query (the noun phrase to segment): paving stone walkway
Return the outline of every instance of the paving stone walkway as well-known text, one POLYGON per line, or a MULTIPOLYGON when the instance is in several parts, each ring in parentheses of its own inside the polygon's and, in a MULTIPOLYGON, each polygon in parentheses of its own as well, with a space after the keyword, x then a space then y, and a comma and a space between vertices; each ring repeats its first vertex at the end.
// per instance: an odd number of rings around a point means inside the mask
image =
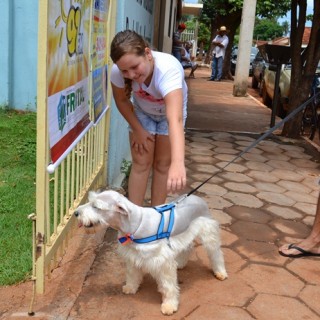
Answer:
MULTIPOLYGON (((294 242, 296 239, 307 235, 314 218, 319 188, 320 167, 316 152, 310 151, 306 142, 293 142, 276 136, 264 141, 226 168, 227 162, 231 160, 256 139, 253 135, 218 132, 207 132, 187 131, 187 148, 186 153, 190 191, 207 178, 209 173, 217 173, 212 179, 198 190, 197 194, 207 201, 213 216, 220 222, 223 247, 229 278, 222 282, 215 279, 209 269, 209 263, 202 246, 198 245, 186 268, 178 272, 181 291, 181 303, 179 311, 170 319, 299 319, 320 319, 320 310, 318 299, 320 288, 319 259, 313 258, 296 260, 284 258, 277 253, 278 246, 285 242, 294 242)), ((160 296, 157 292, 155 282, 147 277, 140 290, 135 296, 124 296, 121 292, 121 286, 125 277, 124 263, 114 254, 116 239, 114 234, 113 242, 104 243, 84 284, 82 292, 68 319, 92 319, 96 314, 98 308, 101 319, 106 316, 116 319, 162 319, 160 312, 160 296), (88 301, 87 296, 93 297, 93 292, 97 297, 94 303, 88 301), (101 270, 107 271, 101 274, 101 270)))
MULTIPOLYGON (((186 131, 186 160, 188 180, 188 191, 196 187, 214 173, 212 178, 195 193, 207 201, 213 216, 221 223, 222 246, 229 278, 223 282, 215 279, 209 268, 209 262, 201 245, 197 245, 188 265, 178 273, 181 292, 181 301, 179 311, 169 318, 175 320, 227 320, 236 319, 283 320, 320 319, 319 297, 320 293, 320 258, 291 259, 280 256, 277 251, 280 244, 293 242, 308 235, 314 219, 317 198, 319 193, 320 165, 319 150, 304 140, 293 140, 274 135, 264 140, 237 160, 233 161, 236 156, 256 139, 266 128, 270 118, 270 111, 249 97, 241 98, 243 108, 249 111, 252 107, 254 116, 249 116, 246 124, 240 115, 234 117, 233 130, 220 130, 221 123, 227 119, 222 119, 223 109, 229 108, 235 115, 240 102, 229 94, 219 109, 215 92, 223 93, 232 91, 232 82, 206 82, 206 72, 201 73, 197 70, 196 79, 189 80, 192 124, 186 131), (194 98, 202 94, 199 90, 204 90, 211 100, 207 107, 215 110, 208 113, 208 119, 200 118, 205 127, 201 128, 195 117, 200 101, 194 98), (209 115, 220 114, 219 121, 209 115)), ((147 276, 138 293, 132 296, 122 295, 121 288, 125 278, 124 264, 116 254, 116 233, 112 230, 89 235, 78 230, 71 242, 67 254, 58 269, 53 272, 46 295, 37 298, 34 307, 35 314, 34 319, 61 319, 76 320, 90 319, 140 320, 164 319, 160 311, 160 295, 157 291, 155 282, 147 276)), ((28 299, 21 297, 20 307, 13 310, 8 307, 3 319, 25 319, 28 299)), ((26 284, 26 291, 31 288, 26 284)))

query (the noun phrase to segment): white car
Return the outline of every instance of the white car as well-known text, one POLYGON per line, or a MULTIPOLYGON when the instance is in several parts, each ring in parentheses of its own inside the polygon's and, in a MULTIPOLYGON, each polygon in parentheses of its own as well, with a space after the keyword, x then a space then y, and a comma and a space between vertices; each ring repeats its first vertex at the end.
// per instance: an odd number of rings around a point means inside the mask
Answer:
MULTIPOLYGON (((280 73, 279 88, 276 111, 276 115, 283 118, 286 114, 289 97, 290 82, 291 76, 291 65, 289 64, 287 65, 282 65, 281 71, 280 73)), ((264 71, 264 77, 261 84, 260 89, 260 93, 262 97, 263 103, 269 107, 272 107, 272 103, 274 96, 274 92, 276 72, 276 66, 272 65, 267 65, 264 71)))

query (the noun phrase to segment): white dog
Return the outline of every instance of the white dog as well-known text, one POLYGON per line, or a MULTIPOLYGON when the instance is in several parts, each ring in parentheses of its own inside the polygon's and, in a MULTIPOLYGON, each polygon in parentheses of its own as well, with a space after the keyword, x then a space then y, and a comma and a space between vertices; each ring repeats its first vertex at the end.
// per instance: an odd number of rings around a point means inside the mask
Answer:
POLYGON ((219 226, 218 222, 212 219, 207 204, 199 197, 191 195, 176 203, 157 207, 159 211, 151 207, 141 207, 134 204, 118 192, 109 190, 101 193, 90 192, 88 203, 79 207, 75 213, 80 226, 90 227, 101 224, 111 227, 119 231, 119 252, 124 258, 126 262, 126 284, 122 287, 124 294, 135 294, 142 282, 144 273, 149 273, 156 280, 159 291, 162 295, 162 301, 161 310, 163 314, 170 315, 178 310, 179 300, 179 289, 177 279, 177 268, 185 267, 196 237, 200 239, 208 254, 214 274, 220 281, 228 277, 225 269, 223 255, 220 247, 219 226))

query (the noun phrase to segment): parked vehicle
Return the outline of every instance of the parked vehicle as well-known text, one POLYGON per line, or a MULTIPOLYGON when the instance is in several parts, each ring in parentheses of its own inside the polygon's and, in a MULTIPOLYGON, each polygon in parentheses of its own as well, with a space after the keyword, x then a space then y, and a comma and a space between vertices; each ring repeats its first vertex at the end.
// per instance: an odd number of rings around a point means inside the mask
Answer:
MULTIPOLYGON (((236 47, 232 50, 231 57, 231 63, 230 70, 232 75, 233 75, 234 77, 236 68, 238 53, 238 47, 236 47)), ((250 58, 249 75, 250 77, 252 74, 252 62, 256 55, 258 51, 259 50, 255 47, 252 47, 251 49, 250 58)))
MULTIPOLYGON (((278 94, 278 98, 276 104, 276 115, 283 118, 286 115, 289 96, 289 92, 291 75, 291 64, 283 65, 280 72, 279 89, 278 94)), ((272 107, 272 103, 274 95, 275 80, 276 74, 276 66, 270 64, 265 67, 263 79, 261 83, 261 94, 263 103, 268 107, 272 107)))
POLYGON ((261 90, 261 83, 263 79, 264 75, 264 71, 266 67, 266 62, 263 58, 259 50, 252 62, 252 79, 251 84, 252 82, 252 88, 257 89, 259 86, 261 90))
MULTIPOLYGON (((289 94, 290 85, 291 77, 291 64, 287 64, 282 66, 280 73, 279 88, 277 100, 276 105, 276 115, 283 118, 286 116, 288 108, 289 94)), ((272 107, 272 103, 274 95, 274 91, 276 72, 276 66, 267 64, 264 71, 264 75, 263 80, 261 84, 261 94, 263 103, 268 107, 272 107)), ((320 65, 319 63, 316 74, 319 74, 320 69, 320 65)))

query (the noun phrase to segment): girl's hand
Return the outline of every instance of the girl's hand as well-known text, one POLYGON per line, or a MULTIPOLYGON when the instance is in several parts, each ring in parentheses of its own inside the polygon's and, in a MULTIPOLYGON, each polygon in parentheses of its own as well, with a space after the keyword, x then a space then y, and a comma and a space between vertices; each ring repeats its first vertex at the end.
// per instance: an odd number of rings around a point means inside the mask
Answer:
POLYGON ((171 163, 168 174, 167 185, 167 191, 170 192, 170 191, 174 193, 174 192, 182 190, 186 185, 186 171, 184 163, 175 164, 171 163))
POLYGON ((143 155, 144 152, 148 152, 149 150, 149 145, 150 141, 154 143, 155 139, 153 135, 152 135, 147 131, 142 128, 138 130, 133 130, 131 136, 131 148, 135 151, 142 155, 143 155))

